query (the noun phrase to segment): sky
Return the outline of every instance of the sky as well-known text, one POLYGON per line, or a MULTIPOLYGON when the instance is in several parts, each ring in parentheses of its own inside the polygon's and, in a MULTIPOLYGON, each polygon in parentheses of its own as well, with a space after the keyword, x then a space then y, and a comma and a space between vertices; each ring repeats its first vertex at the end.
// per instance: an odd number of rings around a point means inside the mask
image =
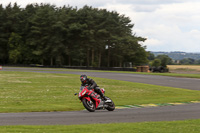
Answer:
POLYGON ((123 14, 131 19, 131 23, 135 25, 132 30, 134 35, 143 37, 148 39, 144 42, 141 42, 142 45, 145 46, 147 51, 163 51, 168 52, 172 51, 195 52, 200 52, 200 0, 0 0, 0 4, 4 6, 8 5, 8 3, 15 3, 15 2, 23 8, 28 4, 33 3, 46 3, 53 4, 59 7, 61 6, 68 5, 79 8, 81 8, 85 5, 92 6, 93 8, 106 9, 110 11, 116 11, 120 14, 123 14))

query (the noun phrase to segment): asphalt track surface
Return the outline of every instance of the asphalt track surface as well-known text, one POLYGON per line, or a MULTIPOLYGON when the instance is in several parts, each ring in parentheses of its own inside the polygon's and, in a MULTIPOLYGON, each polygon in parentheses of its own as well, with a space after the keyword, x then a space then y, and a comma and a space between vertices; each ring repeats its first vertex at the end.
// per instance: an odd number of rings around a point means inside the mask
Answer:
MULTIPOLYGON (((177 120, 196 119, 200 119, 200 103, 193 103, 190 104, 171 106, 153 107, 141 108, 117 109, 111 112, 105 110, 101 110, 91 113, 85 110, 81 111, 55 112, 42 112, 20 113, 0 113, 0 125, 69 125, 80 124, 103 123, 108 123, 129 122, 133 122, 156 121, 172 121, 177 120)), ((161 76, 145 75, 133 74, 121 73, 91 72, 59 71, 55 71, 59 69, 47 69, 51 71, 43 71, 43 69, 27 68, 8 68, 4 67, 2 71, 27 71, 47 73, 52 73, 75 74, 87 74, 88 76, 105 78, 121 80, 133 82, 137 82, 142 83, 166 86, 181 88, 195 90, 200 90, 200 79, 182 78, 161 76)))

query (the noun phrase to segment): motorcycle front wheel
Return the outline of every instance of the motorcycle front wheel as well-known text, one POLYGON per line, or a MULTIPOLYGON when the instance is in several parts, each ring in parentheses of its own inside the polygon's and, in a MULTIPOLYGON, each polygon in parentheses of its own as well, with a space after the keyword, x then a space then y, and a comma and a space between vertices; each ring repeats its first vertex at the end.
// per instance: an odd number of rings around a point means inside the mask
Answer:
POLYGON ((90 112, 94 112, 95 110, 95 104, 91 101, 86 100, 88 99, 83 99, 82 102, 84 107, 90 112))

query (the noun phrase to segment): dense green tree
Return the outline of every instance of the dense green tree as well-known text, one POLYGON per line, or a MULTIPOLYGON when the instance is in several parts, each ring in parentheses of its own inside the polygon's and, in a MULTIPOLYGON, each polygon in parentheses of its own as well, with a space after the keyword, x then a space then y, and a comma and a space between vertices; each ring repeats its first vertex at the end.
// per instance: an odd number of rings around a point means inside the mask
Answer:
POLYGON ((3 63, 4 64, 8 62, 6 61, 8 57, 7 52, 8 52, 7 45, 8 39, 6 35, 6 27, 5 29, 6 17, 5 10, 2 5, 1 3, 0 8, 0 63, 3 63))
POLYGON ((23 46, 22 37, 19 35, 15 33, 11 33, 11 35, 9 39, 8 46, 9 44, 9 57, 10 63, 14 63, 14 64, 22 61, 23 55, 23 46))
POLYGON ((105 9, 101 9, 85 6, 79 9, 68 6, 58 7, 48 4, 28 4, 25 8, 21 8, 14 2, 13 7, 11 3, 4 8, 0 4, 0 63, 29 64, 57 65, 82 66, 108 67, 123 66, 123 63, 130 62, 135 65, 144 64, 147 62, 147 53, 144 46, 139 43, 146 39, 132 34, 132 31, 134 24, 132 24, 130 18, 113 11, 108 11, 105 9))
POLYGON ((154 60, 155 59, 155 55, 153 53, 149 52, 148 53, 148 60, 154 60))
POLYGON ((158 55, 156 58, 161 60, 161 66, 166 67, 168 65, 174 64, 172 62, 172 60, 169 56, 165 55, 158 55))
POLYGON ((0 5, 0 54, 1 52, 0 56, 3 63, 8 63, 9 55, 9 39, 11 35, 12 32, 14 32, 18 34, 20 34, 20 29, 21 17, 20 19, 21 8, 15 2, 13 6, 12 5, 10 2, 3 10, 2 5, 0 5))
POLYGON ((191 58, 186 58, 182 60, 180 60, 180 64, 186 65, 195 64, 195 60, 191 58))
POLYGON ((161 66, 161 60, 159 59, 154 59, 152 63, 153 68, 154 67, 158 67, 161 66))
POLYGON ((36 56, 41 59, 41 61, 42 65, 47 64, 53 65, 53 58, 54 60, 56 53, 57 55, 57 48, 55 44, 56 41, 54 37, 56 20, 55 16, 56 17, 54 9, 55 7, 48 4, 41 4, 40 6, 32 18, 31 23, 31 33, 32 37, 30 43, 30 45, 32 45, 34 50, 33 53, 36 56))
POLYGON ((194 64, 196 64, 200 65, 200 59, 195 61, 197 62, 194 64))

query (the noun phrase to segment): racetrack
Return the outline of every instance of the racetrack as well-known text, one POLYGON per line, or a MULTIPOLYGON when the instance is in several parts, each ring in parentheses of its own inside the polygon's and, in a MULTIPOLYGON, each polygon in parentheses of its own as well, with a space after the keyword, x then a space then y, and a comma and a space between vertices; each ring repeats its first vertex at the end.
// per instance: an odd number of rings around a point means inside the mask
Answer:
MULTIPOLYGON (((111 112, 104 110, 98 111, 91 113, 85 110, 84 111, 62 112, 42 112, 20 113, 0 113, 0 125, 65 125, 78 124, 101 123, 126 122, 131 122, 154 121, 170 121, 175 120, 196 119, 200 119, 200 103, 192 103, 194 104, 189 104, 173 106, 154 107, 142 108, 117 109, 115 111, 111 112)), ((12 71, 10 70, 19 71, 30 71, 48 73, 64 73, 77 74, 79 75, 84 73, 90 76, 97 77, 114 79, 128 81, 133 82, 137 82, 151 84, 181 88, 196 90, 200 90, 200 80, 198 79, 182 78, 161 76, 145 75, 134 74, 120 73, 93 72, 57 71, 55 71, 59 69, 53 69, 50 71, 41 71, 40 69, 30 68, 4 68, 3 71, 12 71)))
POLYGON ((22 113, 1 113, 0 116, 0 125, 64 125, 81 124, 102 123, 108 123, 129 122, 133 122, 154 121, 168 121, 179 120, 192 119, 196 119, 200 118, 200 104, 189 104, 185 105, 169 106, 158 107, 140 108, 120 109, 116 109, 116 110, 111 112, 104 110, 100 110, 92 113, 85 110, 81 111, 57 112, 42 112, 22 113))

